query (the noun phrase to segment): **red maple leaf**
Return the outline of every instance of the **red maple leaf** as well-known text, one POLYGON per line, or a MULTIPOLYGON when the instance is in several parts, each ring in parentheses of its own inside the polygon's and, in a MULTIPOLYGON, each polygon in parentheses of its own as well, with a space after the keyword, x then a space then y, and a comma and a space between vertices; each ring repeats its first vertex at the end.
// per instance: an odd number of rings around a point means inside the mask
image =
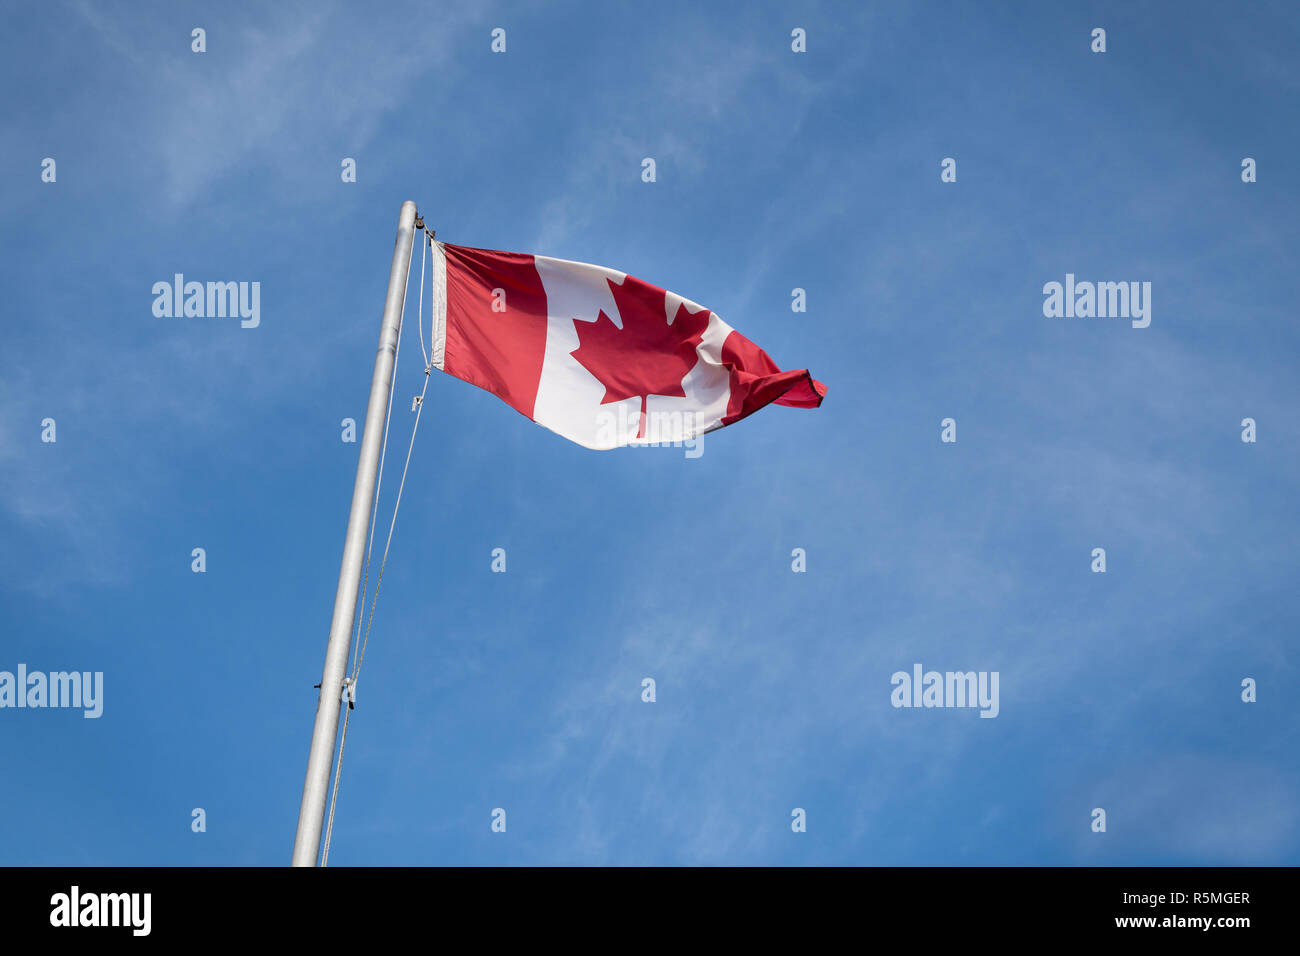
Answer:
POLYGON ((685 397, 681 382, 699 359, 696 351, 712 315, 707 309, 693 313, 680 304, 671 325, 666 320, 666 291, 628 275, 622 284, 607 280, 622 322, 622 330, 601 310, 595 322, 573 319, 581 345, 570 354, 607 389, 601 405, 634 397, 642 398, 638 438, 645 437, 647 401, 649 395, 685 397))

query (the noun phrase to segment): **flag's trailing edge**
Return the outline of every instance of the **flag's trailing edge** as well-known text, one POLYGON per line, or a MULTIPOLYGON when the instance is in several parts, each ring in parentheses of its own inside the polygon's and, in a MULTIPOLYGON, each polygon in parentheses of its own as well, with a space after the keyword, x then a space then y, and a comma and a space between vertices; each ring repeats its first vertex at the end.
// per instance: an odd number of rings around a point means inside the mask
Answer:
POLYGON ((433 245, 433 366, 496 395, 525 416, 586 448, 605 449, 625 445, 684 441, 742 419, 770 403, 803 408, 819 407, 827 389, 804 369, 782 372, 765 352, 703 306, 618 271, 595 265, 546 257, 465 247, 434 241, 433 245))

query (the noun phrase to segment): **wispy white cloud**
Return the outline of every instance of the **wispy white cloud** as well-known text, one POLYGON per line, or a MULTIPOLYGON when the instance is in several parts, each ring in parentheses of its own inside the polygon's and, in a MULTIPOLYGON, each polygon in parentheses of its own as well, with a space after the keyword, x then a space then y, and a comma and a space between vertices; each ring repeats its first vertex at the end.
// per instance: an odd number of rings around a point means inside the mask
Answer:
POLYGON ((1295 779, 1275 766, 1254 759, 1217 757, 1191 753, 1176 753, 1125 764, 1100 779, 1078 788, 1082 796, 1080 820, 1097 805, 1107 810, 1107 833, 1098 835, 1082 824, 1075 827, 1077 852, 1085 860, 1120 852, 1137 855, 1154 854, 1190 862, 1212 861, 1217 864, 1256 865, 1283 862, 1294 853, 1300 828, 1300 796, 1295 779))
MULTIPOLYGON (((134 75, 130 80, 149 91, 148 109, 122 118, 124 136, 137 143, 142 162, 157 164, 169 204, 184 209, 228 177, 266 176, 282 188, 299 189, 306 170, 321 167, 320 182, 336 180, 342 156, 354 156, 370 144, 381 125, 395 118, 399 105, 411 103, 419 81, 451 69, 466 26, 481 21, 488 8, 443 7, 434 15, 423 6, 356 9, 336 4, 292 4, 266 9, 266 19, 253 22, 226 10, 206 19, 207 52, 200 57, 188 51, 188 37, 174 37, 175 23, 143 21, 129 12, 83 1, 76 8, 107 46, 123 58, 134 75)), ((418 99, 433 101, 442 87, 433 85, 418 99)))

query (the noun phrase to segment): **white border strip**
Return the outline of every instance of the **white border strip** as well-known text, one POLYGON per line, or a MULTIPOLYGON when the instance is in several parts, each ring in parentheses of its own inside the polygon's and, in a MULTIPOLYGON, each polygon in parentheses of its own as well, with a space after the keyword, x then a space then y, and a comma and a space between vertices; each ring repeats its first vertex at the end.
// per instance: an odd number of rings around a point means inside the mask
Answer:
POLYGON ((446 260, 442 242, 435 240, 431 243, 432 253, 432 298, 431 321, 432 325, 431 364, 439 370, 444 370, 445 358, 446 316, 446 260))

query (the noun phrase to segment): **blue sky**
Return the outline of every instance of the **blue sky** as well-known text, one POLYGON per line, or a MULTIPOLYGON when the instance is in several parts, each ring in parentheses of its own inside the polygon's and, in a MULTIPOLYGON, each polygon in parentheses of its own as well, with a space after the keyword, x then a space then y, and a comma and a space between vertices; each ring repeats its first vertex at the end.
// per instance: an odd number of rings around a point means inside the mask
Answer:
MULTIPOLYGON (((487 393, 445 376, 432 380, 354 712, 330 864, 1294 864, 1300 860, 1297 670, 1297 247, 1300 18, 1290 4, 737 4, 663 4, 107 5, 89 2, 8 4, 0 31, 7 117, 0 127, 0 260, 6 294, 0 378, 0 669, 103 671, 105 712, 0 709, 0 862, 8 864, 287 864, 293 837, 358 448, 340 440, 342 418, 362 420, 400 201, 413 198, 441 240, 601 263, 669 288, 714 310, 788 368, 809 367, 830 393, 819 411, 770 408, 706 438, 699 459, 670 448, 589 452, 528 421, 487 393), (179 272, 192 279, 261 282, 261 324, 153 316, 151 286, 179 272), (1082 280, 1152 282, 1152 323, 1044 317, 1042 285, 1070 273, 1082 280), (891 707, 891 676, 913 667, 1000 673, 1000 713, 891 707), (1107 52, 1089 52, 1092 28, 1107 29, 1107 52), (507 29, 507 52, 489 51, 492 28, 507 29), (1242 157, 1258 161, 1258 182, 1241 182, 1242 157), (356 158, 357 183, 340 182, 342 158, 356 158), (207 30, 207 53, 190 52, 192 28, 207 30), (790 311, 792 288, 807 289, 807 313, 790 311), (495 547, 507 549, 507 574, 489 571, 495 547), (1107 573, 1090 572, 1094 547, 1107 549, 1107 573), (807 53, 790 51, 792 28, 807 30, 807 53), (939 181, 944 157, 957 159, 957 182, 939 181), (791 572, 791 549, 806 549, 807 573, 791 572), (957 420, 957 443, 939 441, 945 417, 957 420), (42 158, 57 160, 57 182, 41 182, 42 158), (657 183, 640 181, 645 156, 656 158, 657 183), (1258 441, 1241 442, 1243 417, 1256 419, 1258 441), (192 548, 206 549, 207 572, 191 572, 192 548)), ((421 378, 411 288, 389 449, 404 452, 421 378)), ((397 485, 390 470, 379 512, 383 531, 397 485)))

